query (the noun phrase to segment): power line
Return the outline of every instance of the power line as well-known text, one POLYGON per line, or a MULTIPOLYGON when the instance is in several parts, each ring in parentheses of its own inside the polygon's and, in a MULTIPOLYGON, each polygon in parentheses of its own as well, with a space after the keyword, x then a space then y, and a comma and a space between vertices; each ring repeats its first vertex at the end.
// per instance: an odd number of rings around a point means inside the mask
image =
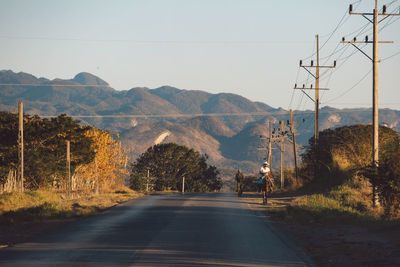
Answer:
POLYGON ((16 84, 4 83, 0 83, 0 86, 24 86, 43 87, 103 87, 112 88, 108 85, 97 85, 99 84, 90 85, 64 84, 16 84))
POLYGON ((66 38, 44 37, 35 37, 13 36, 9 36, 1 35, 0 39, 19 40, 33 40, 56 41, 62 41, 85 42, 124 43, 133 43, 146 44, 150 43, 183 44, 243 44, 273 44, 294 43, 292 44, 301 43, 311 43, 308 41, 301 41, 281 40, 277 41, 257 40, 204 40, 206 41, 196 40, 191 41, 189 40, 146 40, 124 39, 96 39, 74 38, 66 38))
POLYGON ((396 56, 400 55, 400 51, 398 51, 398 52, 392 55, 381 60, 381 62, 388 60, 396 56))
POLYGON ((345 95, 356 87, 363 81, 364 81, 367 76, 372 72, 372 69, 367 73, 355 84, 340 95, 334 98, 330 99, 325 102, 324 103, 324 104, 328 104, 335 100, 336 100, 340 98, 345 95))

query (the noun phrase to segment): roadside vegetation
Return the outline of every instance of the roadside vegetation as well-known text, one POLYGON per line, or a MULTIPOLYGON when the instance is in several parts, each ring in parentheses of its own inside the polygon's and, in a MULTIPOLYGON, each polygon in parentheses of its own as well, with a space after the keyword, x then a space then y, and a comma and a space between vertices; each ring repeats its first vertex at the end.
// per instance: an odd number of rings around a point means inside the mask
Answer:
POLYGON ((5 193, 0 196, 0 224, 9 223, 17 223, 34 221, 38 221, 73 218, 96 214, 98 212, 128 200, 143 195, 128 188, 123 190, 96 195, 83 196, 75 199, 65 199, 59 194, 51 190, 41 190, 28 191, 23 193, 19 192, 5 193))
POLYGON ((150 189, 156 191, 175 190, 182 191, 183 177, 185 180, 185 191, 190 192, 203 192, 218 191, 222 188, 222 183, 219 172, 215 166, 211 166, 207 164, 207 156, 203 156, 198 152, 183 146, 171 143, 161 144, 149 148, 146 152, 141 155, 131 167, 130 185, 132 189, 142 191, 150 189))
POLYGON ((6 229, 5 225, 10 224, 65 219, 91 215, 122 202, 143 195, 140 191, 165 191, 182 189, 182 177, 185 176, 185 191, 196 192, 215 191, 223 187, 217 168, 207 164, 207 157, 192 149, 174 144, 163 144, 151 147, 133 164, 129 164, 129 159, 126 151, 119 140, 119 136, 105 130, 98 129, 90 125, 84 125, 79 121, 63 115, 49 119, 24 114, 24 181, 22 190, 18 175, 18 114, 0 111, 0 224, 6 229), (71 175, 67 176, 67 141, 70 141, 70 155, 71 175), (147 169, 151 177, 147 180, 147 169))
POLYGON ((127 168, 128 159, 127 154, 117 136, 107 131, 101 130, 89 125, 82 125, 79 121, 65 115, 49 119, 36 116, 24 115, 24 187, 22 192, 18 176, 18 115, 0 111, 0 223, 4 232, 8 225, 24 224, 29 222, 59 220, 91 215, 117 204, 142 195, 132 190, 126 186, 126 181, 129 176, 127 168), (71 175, 69 179, 66 174, 66 144, 70 140, 71 175))
MULTIPOLYGON (((338 223, 385 223, 399 223, 400 209, 400 147, 399 134, 393 130, 380 126, 380 160, 378 169, 371 167, 371 149, 372 137, 371 125, 354 125, 326 130, 320 133, 320 141, 317 151, 314 145, 314 140, 310 138, 310 145, 303 157, 303 162, 300 168, 300 183, 297 187, 291 186, 289 191, 297 192, 300 196, 294 198, 292 202, 286 207, 269 211, 274 217, 307 223, 311 222, 327 224, 338 223), (314 160, 316 156, 315 150, 317 154, 318 162, 317 166, 319 175, 314 178, 314 160), (372 189, 374 185, 376 189, 376 205, 374 208, 372 189)), ((287 172, 291 184, 295 184, 294 175, 287 172)))

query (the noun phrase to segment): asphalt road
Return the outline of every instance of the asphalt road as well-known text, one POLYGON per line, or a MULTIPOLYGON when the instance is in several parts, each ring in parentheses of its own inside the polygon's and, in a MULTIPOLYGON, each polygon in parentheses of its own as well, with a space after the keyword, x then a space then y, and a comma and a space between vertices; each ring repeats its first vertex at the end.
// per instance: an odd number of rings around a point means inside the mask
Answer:
POLYGON ((240 201, 234 194, 224 193, 207 193, 209 194, 161 195, 149 196, 131 201, 115 207, 99 215, 64 225, 61 229, 47 234, 29 242, 17 245, 13 247, 0 249, 0 266, 6 266, 196 266, 305 266, 306 264, 301 258, 301 253, 285 240, 279 237, 269 224, 266 218, 259 213, 249 209, 248 204, 240 201))

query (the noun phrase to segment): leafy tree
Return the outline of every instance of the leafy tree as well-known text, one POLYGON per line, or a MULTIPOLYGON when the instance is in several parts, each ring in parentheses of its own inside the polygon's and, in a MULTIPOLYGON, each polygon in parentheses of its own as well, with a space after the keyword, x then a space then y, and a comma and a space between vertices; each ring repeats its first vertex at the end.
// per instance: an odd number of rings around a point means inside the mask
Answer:
POLYGON ((380 202, 384 209, 384 214, 386 218, 393 218, 399 215, 400 211, 400 139, 398 139, 385 149, 383 153, 379 163, 378 168, 374 168, 374 167, 370 165, 364 168, 363 169, 363 174, 370 179, 372 183, 376 186, 377 193, 379 197, 380 202))
POLYGON ((155 176, 154 186, 153 188, 158 191, 169 189, 172 190, 181 190, 182 186, 182 177, 185 176, 185 191, 194 192, 200 192, 220 190, 222 185, 218 170, 215 166, 209 166, 206 162, 208 156, 201 156, 200 153, 186 147, 171 143, 166 144, 160 144, 149 148, 146 152, 142 154, 132 166, 132 172, 130 180, 130 184, 133 189, 142 190, 145 188, 147 172, 148 169, 153 178, 155 176))
POLYGON ((127 174, 125 167, 128 159, 126 153, 119 140, 115 140, 113 135, 108 131, 97 129, 90 129, 85 132, 85 136, 93 140, 91 148, 95 153, 95 159, 89 163, 78 166, 75 174, 76 180, 76 186, 81 189, 89 189, 87 190, 98 189, 104 191, 114 188, 124 183, 123 176, 127 174))
MULTIPOLYGON (((305 154, 303 154, 303 163, 301 171, 303 177, 310 182, 327 187, 334 186, 342 183, 346 180, 352 178, 354 174, 362 168, 371 164, 372 156, 372 125, 353 125, 351 126, 346 126, 334 129, 328 129, 321 132, 319 142, 317 149, 317 154, 315 154, 314 140, 312 137, 309 141, 309 146, 305 154), (319 176, 314 181, 313 178, 315 157, 317 157, 317 164, 319 176)), ((397 133, 393 130, 386 127, 380 126, 379 131, 380 157, 382 158, 384 153, 388 150, 397 139, 397 133)))
MULTIPOLYGON (((36 188, 51 183, 55 177, 64 177, 66 166, 66 141, 70 139, 71 147, 71 168, 72 174, 78 165, 90 162, 94 158, 94 153, 91 149, 92 140, 84 134, 91 126, 81 126, 78 121, 64 115, 49 119, 43 119, 38 116, 32 116, 24 114, 24 175, 26 188, 36 188)), ((4 180, 6 175, 10 169, 16 169, 18 162, 18 147, 17 143, 18 135, 18 115, 6 112, 0 112, 0 177, 4 180)))

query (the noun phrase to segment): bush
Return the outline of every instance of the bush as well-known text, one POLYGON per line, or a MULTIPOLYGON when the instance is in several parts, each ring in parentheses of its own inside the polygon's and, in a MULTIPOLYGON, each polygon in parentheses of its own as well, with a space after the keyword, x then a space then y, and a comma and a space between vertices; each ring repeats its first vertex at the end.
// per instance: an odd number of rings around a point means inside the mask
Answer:
POLYGON ((364 169, 365 171, 365 175, 370 178, 371 182, 376 186, 376 190, 379 197, 380 202, 384 209, 384 216, 389 219, 399 216, 400 212, 400 149, 396 149, 398 150, 387 154, 381 159, 379 167, 376 169, 370 166, 364 169))

